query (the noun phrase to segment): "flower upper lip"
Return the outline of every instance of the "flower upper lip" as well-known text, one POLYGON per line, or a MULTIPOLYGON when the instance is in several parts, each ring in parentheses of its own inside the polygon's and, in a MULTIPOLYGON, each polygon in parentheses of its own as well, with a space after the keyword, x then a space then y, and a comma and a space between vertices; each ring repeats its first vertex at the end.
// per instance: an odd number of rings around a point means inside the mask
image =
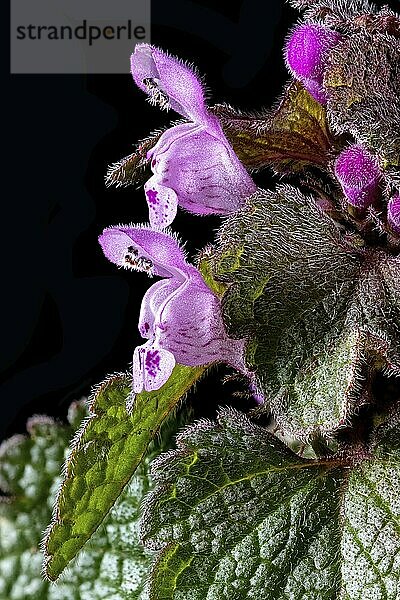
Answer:
POLYGON ((186 260, 185 254, 172 236, 162 232, 156 232, 147 227, 135 226, 137 227, 122 226, 124 227, 112 227, 105 229, 99 238, 99 242, 107 258, 119 266, 147 272, 149 274, 167 278, 174 277, 182 281, 188 279, 193 268, 186 260))
POLYGON ((168 106, 191 121, 202 122, 208 115, 204 100, 204 90, 200 79, 193 69, 180 60, 167 54, 156 47, 148 44, 137 44, 131 58, 131 69, 134 80, 138 87, 151 96, 158 92, 164 94, 168 100, 168 106))

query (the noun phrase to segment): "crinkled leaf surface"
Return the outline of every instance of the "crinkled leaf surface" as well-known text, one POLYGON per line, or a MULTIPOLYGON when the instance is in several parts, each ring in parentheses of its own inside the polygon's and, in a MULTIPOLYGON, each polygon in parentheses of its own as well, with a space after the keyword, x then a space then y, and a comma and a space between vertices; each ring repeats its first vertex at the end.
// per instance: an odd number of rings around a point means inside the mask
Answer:
POLYGON ((45 417, 34 417, 28 421, 29 436, 18 435, 3 443, 0 449, 0 487, 11 495, 0 502, 0 600, 88 600, 144 600, 148 597, 144 586, 150 562, 150 555, 138 541, 138 521, 140 501, 151 486, 151 481, 147 473, 148 462, 154 454, 150 454, 141 465, 106 518, 102 527, 95 534, 78 561, 74 561, 55 586, 41 577, 42 554, 39 548, 42 533, 49 521, 57 489, 60 482, 60 470, 69 441, 83 415, 82 406, 74 404, 69 415, 70 425, 61 425, 45 417))
POLYGON ((42 533, 48 522, 51 512, 51 499, 49 506, 48 494, 54 479, 58 477, 68 440, 72 432, 71 428, 63 428, 47 418, 33 418, 28 421, 29 438, 18 434, 0 445, 0 489, 10 494, 9 498, 0 497, 0 600, 24 600, 28 597, 42 599, 47 597, 48 585, 41 577, 42 556, 38 548, 42 533))
POLYGON ((330 433, 346 423, 356 408, 369 400, 368 382, 363 379, 367 370, 386 369, 400 376, 400 258, 377 251, 357 248, 344 238, 333 221, 321 211, 315 202, 290 186, 284 185, 271 192, 259 192, 242 211, 226 219, 219 236, 219 244, 214 259, 214 276, 230 286, 224 297, 223 307, 227 326, 232 337, 249 337, 248 360, 256 375, 260 389, 279 424, 283 429, 301 439, 322 433, 330 433))
POLYGON ((377 9, 369 0, 352 0, 350 3, 342 0, 289 0, 289 4, 300 10, 307 9, 304 20, 314 22, 321 22, 325 21, 327 26, 342 26, 345 21, 349 28, 356 26, 355 20, 358 17, 369 15, 377 9))
POLYGON ((131 392, 131 378, 125 375, 112 376, 98 387, 90 407, 90 416, 77 435, 65 467, 65 475, 58 494, 51 524, 44 541, 46 551, 45 572, 50 579, 55 580, 91 537, 107 515, 145 455, 150 442, 154 439, 162 424, 183 396, 204 371, 203 367, 192 368, 177 365, 168 381, 161 389, 154 392, 143 392, 135 397, 132 410, 126 405, 131 392))
POLYGON ((358 456, 346 462, 343 458, 305 460, 294 454, 273 436, 236 411, 223 409, 216 423, 201 421, 188 428, 178 436, 178 449, 158 457, 152 467, 156 488, 145 499, 141 529, 147 547, 161 549, 152 570, 149 598, 156 600, 328 600, 397 600, 400 593, 400 476, 399 447, 385 447, 383 454, 376 448, 376 456, 366 451, 363 460, 358 456))
POLYGON ((357 467, 349 471, 342 502, 343 528, 341 545, 342 567, 342 588, 344 600, 395 600, 400 597, 400 419, 398 414, 391 423, 383 425, 377 429, 374 442, 370 445, 374 459, 362 461, 357 467))
POLYGON ((243 114, 223 105, 213 107, 212 111, 218 116, 225 133, 242 163, 249 169, 258 169, 269 165, 279 172, 289 172, 298 171, 307 166, 317 166, 325 169, 329 158, 328 154, 332 146, 332 139, 328 129, 325 108, 315 101, 299 82, 294 81, 290 84, 285 92, 282 100, 276 110, 261 116, 255 116, 243 114))
MULTIPOLYGON (((328 93, 328 101, 327 110, 329 121, 334 131, 341 133, 350 132, 358 141, 367 145, 380 154, 387 163, 400 166, 400 102, 399 98, 400 80, 400 39, 386 33, 372 32, 364 30, 347 37, 329 54, 329 63, 325 73, 324 84, 328 93)), ((397 18, 397 28, 400 28, 400 20, 397 18)))

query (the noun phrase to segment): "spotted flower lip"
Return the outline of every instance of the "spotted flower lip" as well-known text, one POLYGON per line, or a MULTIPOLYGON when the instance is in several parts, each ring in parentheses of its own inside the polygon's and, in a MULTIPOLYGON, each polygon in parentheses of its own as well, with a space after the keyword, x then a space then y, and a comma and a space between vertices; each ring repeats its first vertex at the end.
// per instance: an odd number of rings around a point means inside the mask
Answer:
POLYGON ((389 225, 394 232, 400 235, 400 192, 392 197, 388 203, 388 221, 389 225))
POLYGON ((133 389, 135 393, 159 389, 168 379, 176 363, 188 366, 198 366, 218 362, 226 362, 244 373, 247 372, 243 361, 245 340, 229 339, 223 323, 220 300, 207 286, 198 270, 187 261, 185 254, 178 242, 170 233, 152 230, 147 227, 130 225, 106 229, 98 239, 106 257, 119 266, 163 277, 148 289, 142 301, 139 319, 139 332, 147 341, 135 349, 133 356, 133 389))
POLYGON ((295 78, 301 81, 309 93, 321 104, 326 104, 327 100, 326 94, 323 88, 323 80, 326 63, 327 54, 342 38, 341 34, 333 30, 318 24, 313 24, 307 23, 296 27, 289 38, 286 45, 285 52, 285 57, 288 68, 295 78))
POLYGON ((194 71, 179 60, 148 44, 141 44, 136 47, 131 59, 131 68, 133 77, 137 85, 148 94, 151 101, 165 107, 171 108, 186 118, 189 122, 178 124, 164 132, 155 146, 148 154, 153 174, 144 187, 149 210, 149 217, 152 227, 162 229, 171 224, 176 215, 178 206, 192 213, 200 215, 215 214, 228 214, 237 210, 243 205, 244 200, 255 192, 256 186, 238 159, 223 132, 218 119, 207 110, 202 83, 194 71))
POLYGON ((378 191, 381 173, 378 161, 376 157, 360 144, 353 144, 341 152, 335 162, 334 168, 336 176, 342 188, 348 202, 353 206, 360 209, 365 209, 375 201, 378 191))

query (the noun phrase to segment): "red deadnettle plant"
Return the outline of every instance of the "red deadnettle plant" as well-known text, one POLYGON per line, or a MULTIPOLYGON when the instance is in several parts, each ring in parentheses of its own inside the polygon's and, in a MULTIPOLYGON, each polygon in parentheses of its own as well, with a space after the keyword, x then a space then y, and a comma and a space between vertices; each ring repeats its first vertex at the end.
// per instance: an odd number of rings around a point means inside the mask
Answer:
POLYGON ((0 587, 3 598, 201 600, 400 600, 400 19, 387 6, 380 9, 363 0, 291 0, 302 12, 301 20, 288 35, 283 52, 291 78, 276 109, 250 116, 227 105, 206 105, 202 82, 195 70, 153 45, 138 45, 131 59, 132 79, 154 105, 176 112, 182 119, 142 142, 134 153, 108 169, 107 185, 143 185, 149 211, 148 224, 118 224, 105 229, 98 238, 105 257, 118 266, 157 278, 145 294, 137 321, 142 344, 133 349, 132 371, 110 376, 94 390, 87 414, 75 435, 59 480, 57 476, 69 431, 54 437, 55 424, 48 421, 30 423, 30 437, 7 441, 0 452, 0 477, 9 500, 1 505, 0 587), (192 419, 182 398, 218 362, 235 370, 249 392, 246 415, 228 406, 219 409, 216 421, 192 419), (195 261, 190 261, 172 227, 178 209, 200 215, 222 215, 214 244, 202 250, 195 261), (41 545, 44 578, 35 575, 30 553, 44 527, 48 526, 41 545), (258 171, 271 168, 280 181, 268 190, 258 188, 258 171), (31 517, 38 529, 27 541, 22 532, 31 517), (20 593, 24 583, 34 591, 26 597, 20 593), (48 510, 55 496, 53 515, 48 510))

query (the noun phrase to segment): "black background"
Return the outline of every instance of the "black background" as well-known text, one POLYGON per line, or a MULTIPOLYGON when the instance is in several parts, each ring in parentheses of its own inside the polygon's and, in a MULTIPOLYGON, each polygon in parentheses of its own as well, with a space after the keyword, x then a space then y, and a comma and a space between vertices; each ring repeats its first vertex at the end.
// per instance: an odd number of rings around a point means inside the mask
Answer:
MULTIPOLYGON (((104 180, 107 165, 130 153, 135 142, 175 117, 149 105, 131 79, 127 56, 127 74, 108 76, 34 75, 9 75, 4 71, 3 98, 6 104, 3 114, 3 151, 6 155, 2 175, 3 186, 1 327, 0 438, 24 429, 25 419, 36 412, 63 417, 71 401, 89 393, 91 385, 101 381, 106 374, 127 369, 134 347, 142 341, 136 329, 141 297, 150 284, 145 275, 119 270, 105 259, 96 239, 104 227, 121 223, 147 221, 147 207, 142 189, 105 189, 104 180)), ((206 0, 152 0, 152 43, 196 64, 206 79, 211 102, 226 102, 244 109, 260 109, 273 103, 288 78, 282 56, 282 48, 287 32, 299 15, 282 0, 243 0, 237 3, 206 0)), ((201 218, 180 212, 173 226, 186 242, 191 254, 213 239, 218 218, 201 218)), ((231 397, 236 384, 221 385, 222 369, 200 385, 194 400, 199 412, 228 401, 239 407, 245 401, 231 397)), ((270 176, 257 176, 257 183, 270 185, 270 176)))

